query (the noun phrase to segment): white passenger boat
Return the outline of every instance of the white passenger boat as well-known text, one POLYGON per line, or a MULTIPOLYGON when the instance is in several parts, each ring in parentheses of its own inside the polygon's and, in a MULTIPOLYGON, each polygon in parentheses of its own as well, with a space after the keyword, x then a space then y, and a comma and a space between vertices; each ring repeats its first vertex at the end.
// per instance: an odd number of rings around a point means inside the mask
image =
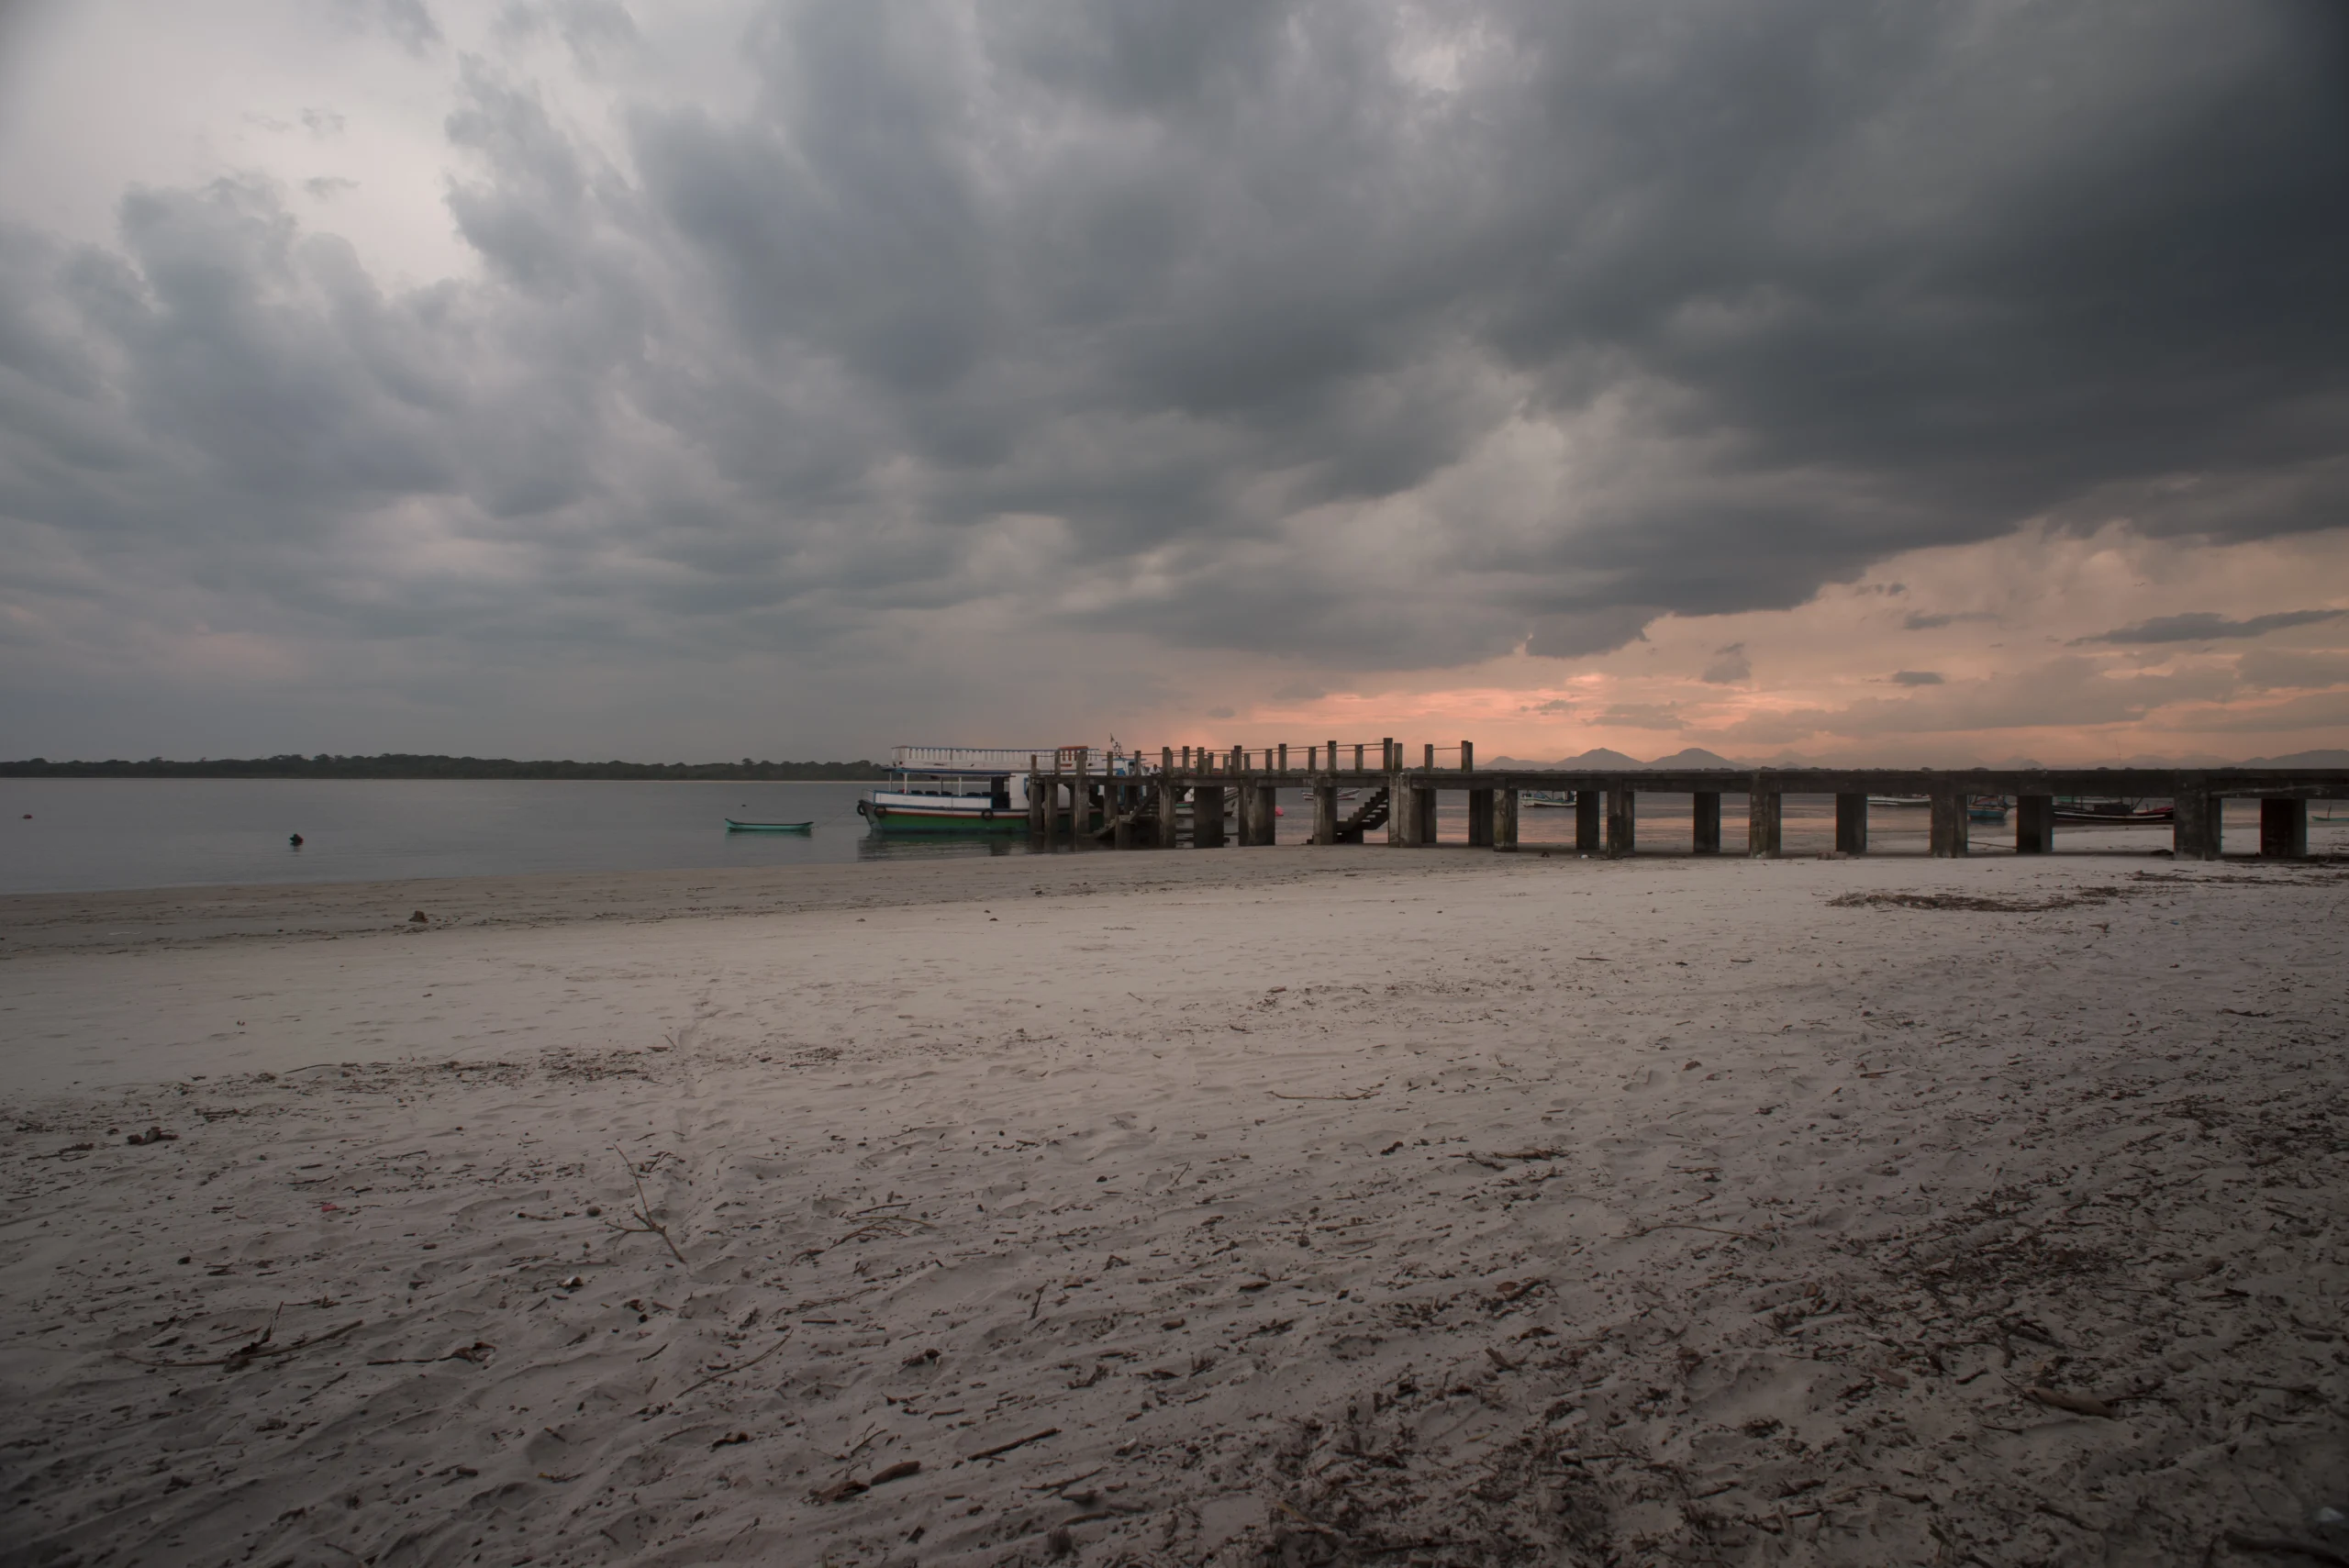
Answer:
MULTIPOLYGON (((899 745, 892 750, 891 785, 869 791, 856 805, 874 831, 886 833, 1007 832, 1025 830, 1029 817, 1028 779, 1031 770, 1050 774, 1057 766, 1063 777, 1073 779, 1077 748, 980 748, 899 745)), ((1139 757, 1093 750, 1086 751, 1092 779, 1129 776, 1146 771, 1139 757)), ((1065 812, 1070 805, 1070 785, 1052 786, 1054 810, 1065 812)))

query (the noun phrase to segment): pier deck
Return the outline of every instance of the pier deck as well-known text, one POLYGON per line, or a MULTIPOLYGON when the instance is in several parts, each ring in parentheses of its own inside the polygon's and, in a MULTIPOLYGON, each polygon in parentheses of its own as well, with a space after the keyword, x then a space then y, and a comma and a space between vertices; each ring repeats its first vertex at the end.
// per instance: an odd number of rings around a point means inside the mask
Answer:
POLYGON ((1643 793, 1693 796, 1692 848, 1696 853, 1723 853, 1722 800, 1734 796, 1745 801, 1744 852, 1759 859, 1782 855, 1784 803, 1789 795, 1835 797, 1837 852, 1867 853, 1870 797, 1921 797, 1930 802, 1929 852, 1939 858, 1968 854, 1972 801, 2012 797, 2017 853, 2049 853, 2055 847, 2059 800, 2161 801, 2173 810, 2172 848, 2179 859, 2219 859, 2221 806, 2228 798, 2260 801, 2260 855, 2288 860, 2307 855, 2307 802, 2349 798, 2349 770, 2080 768, 1943 770, 1911 768, 1546 770, 1476 768, 1471 742, 1443 750, 1456 763, 1439 766, 1438 749, 1428 745, 1415 761, 1392 740, 1371 745, 1300 747, 1303 767, 1291 766, 1291 748, 1164 749, 1155 760, 1130 752, 1098 758, 1080 748, 1064 751, 1029 773, 1030 830, 1041 841, 1074 838, 1123 849, 1271 845, 1275 838, 1275 802, 1280 790, 1306 792, 1313 805, 1312 843, 1358 842, 1372 832, 1402 848, 1437 844, 1437 795, 1458 791, 1468 795, 1466 845, 1509 852, 1518 847, 1520 798, 1525 792, 1574 793, 1577 851, 1617 858, 1637 851, 1637 797, 1643 793), (1352 813, 1340 815, 1341 791, 1359 795, 1352 813))

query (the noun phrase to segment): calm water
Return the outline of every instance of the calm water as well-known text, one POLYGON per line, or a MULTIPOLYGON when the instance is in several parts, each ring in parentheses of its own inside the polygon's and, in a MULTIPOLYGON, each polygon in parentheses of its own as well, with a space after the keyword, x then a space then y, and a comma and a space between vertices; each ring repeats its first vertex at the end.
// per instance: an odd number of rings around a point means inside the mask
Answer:
POLYGON ((1024 847, 1019 839, 991 842, 871 840, 853 805, 867 785, 849 783, 716 783, 513 781, 0 780, 0 892, 70 891, 196 884, 332 882, 566 872, 774 866, 918 855, 983 855, 1024 847), (727 833, 724 819, 814 821, 810 836, 727 833), (286 841, 296 831, 306 840, 297 851, 286 841))
MULTIPOLYGON (((853 807, 865 784, 507 781, 0 780, 0 894, 206 884, 364 881, 485 874, 763 866, 1027 853, 1025 836, 874 838, 853 807), (727 833, 724 817, 815 821, 811 836, 727 833), (286 840, 297 831, 306 842, 297 851, 286 840)), ((1692 817, 1688 795, 1643 795, 1638 798, 1638 843, 1647 851, 1687 852, 1692 817)), ((1784 846, 1793 855, 1832 847, 1832 797, 1789 796, 1785 803, 1784 846)), ((1923 853, 1927 813, 1881 807, 1871 814, 1871 848, 1881 853, 1923 853)), ((1529 808, 1520 811, 1520 842, 1529 847, 1573 844, 1573 811, 1529 808)), ((1310 808, 1301 792, 1283 792, 1279 841, 1302 843, 1310 834, 1310 808)), ((1439 796, 1440 838, 1464 841, 1466 795, 1448 791, 1439 796)), ((1732 854, 1743 846, 1745 801, 1734 795, 1723 800, 1723 848, 1732 854)), ((2232 801, 2226 813, 2231 849, 2255 839, 2255 809, 2232 801)), ((1971 837, 1977 853, 2011 847, 2011 826, 1976 824, 1971 837)), ((2170 842, 2166 828, 2121 830, 2115 842, 2153 851, 2170 842)))

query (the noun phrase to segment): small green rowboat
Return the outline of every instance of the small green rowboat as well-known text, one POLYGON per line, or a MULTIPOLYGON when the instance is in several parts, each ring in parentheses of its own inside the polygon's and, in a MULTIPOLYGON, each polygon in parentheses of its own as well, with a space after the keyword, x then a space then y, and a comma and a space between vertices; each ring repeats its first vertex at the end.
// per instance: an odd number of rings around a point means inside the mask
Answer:
POLYGON ((729 818, 725 820, 728 831, 758 832, 811 833, 813 825, 812 820, 796 822, 747 822, 729 818))

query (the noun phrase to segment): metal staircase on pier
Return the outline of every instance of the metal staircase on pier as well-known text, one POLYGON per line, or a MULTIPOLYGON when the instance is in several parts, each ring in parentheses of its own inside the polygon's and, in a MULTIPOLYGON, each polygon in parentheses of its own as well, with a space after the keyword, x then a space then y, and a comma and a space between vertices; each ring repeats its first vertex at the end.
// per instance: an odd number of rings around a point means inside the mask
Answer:
POLYGON ((1390 791, 1380 787, 1360 805, 1353 814, 1340 821, 1336 829, 1336 841, 1341 843, 1362 843, 1367 833, 1384 826, 1388 820, 1391 810, 1390 791))

